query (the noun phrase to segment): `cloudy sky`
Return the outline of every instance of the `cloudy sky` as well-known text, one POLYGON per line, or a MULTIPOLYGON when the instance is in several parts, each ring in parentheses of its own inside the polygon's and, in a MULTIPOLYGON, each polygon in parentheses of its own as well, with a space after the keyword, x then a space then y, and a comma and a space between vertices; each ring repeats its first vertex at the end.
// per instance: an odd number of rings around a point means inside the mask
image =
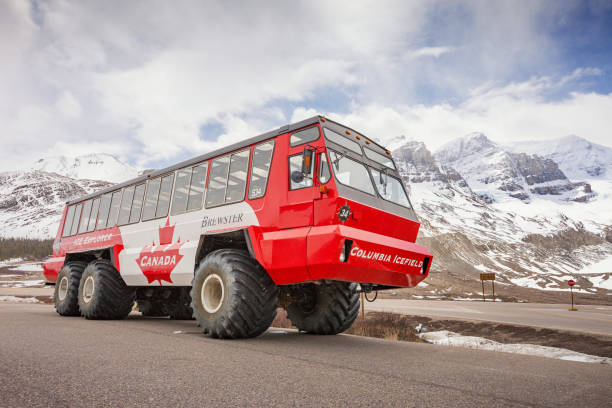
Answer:
POLYGON ((453 138, 478 130, 500 143, 518 140, 542 140, 573 134, 612 147, 612 1, 486 1, 306 1, 250 2, 228 1, 48 1, 0 0, 0 171, 19 168, 39 157, 106 152, 138 167, 160 167, 318 113, 334 118, 383 142, 401 135, 425 141, 432 150, 453 138))

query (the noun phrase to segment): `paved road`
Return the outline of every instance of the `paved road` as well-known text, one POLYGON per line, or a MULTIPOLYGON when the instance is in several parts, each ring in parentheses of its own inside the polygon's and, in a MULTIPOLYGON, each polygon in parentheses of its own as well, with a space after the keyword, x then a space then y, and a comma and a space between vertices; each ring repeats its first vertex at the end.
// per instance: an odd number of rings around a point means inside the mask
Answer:
MULTIPOLYGON (((514 303, 423 300, 379 299, 372 303, 364 303, 367 311, 380 311, 436 317, 490 321, 556 329, 577 331, 612 336, 612 306, 578 305, 578 312, 568 312, 568 305, 556 304, 514 303)), ((53 296, 53 286, 48 286, 43 288, 0 288, 0 295, 31 296, 53 296)))
POLYGON ((255 340, 223 341, 206 338, 200 334, 194 322, 142 318, 134 315, 123 321, 88 321, 84 319, 59 317, 51 306, 0 303, 0 407, 36 406, 363 406, 491 407, 500 406, 607 406, 612 388, 612 366, 411 343, 396 342, 350 336, 312 336, 279 330, 271 330, 255 340))
POLYGON ((578 305, 578 311, 568 312, 568 305, 549 304, 484 302, 446 301, 379 299, 372 303, 366 303, 366 310, 373 311, 384 311, 415 315, 489 321, 534 326, 555 329, 579 331, 612 336, 612 306, 578 305))

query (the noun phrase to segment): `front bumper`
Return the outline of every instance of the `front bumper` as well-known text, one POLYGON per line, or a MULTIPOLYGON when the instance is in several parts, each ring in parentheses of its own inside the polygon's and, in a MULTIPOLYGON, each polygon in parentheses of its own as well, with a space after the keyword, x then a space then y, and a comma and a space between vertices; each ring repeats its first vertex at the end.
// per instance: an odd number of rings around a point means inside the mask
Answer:
POLYGON ((338 280, 401 287, 414 287, 428 275, 433 256, 425 247, 417 244, 370 232, 342 225, 332 225, 311 228, 307 236, 307 268, 311 280, 325 279, 338 280))
POLYGON ((56 256, 54 257, 50 257, 44 261, 43 266, 43 274, 45 278, 48 283, 55 283, 57 279, 59 272, 64 265, 65 257, 63 256, 56 256))

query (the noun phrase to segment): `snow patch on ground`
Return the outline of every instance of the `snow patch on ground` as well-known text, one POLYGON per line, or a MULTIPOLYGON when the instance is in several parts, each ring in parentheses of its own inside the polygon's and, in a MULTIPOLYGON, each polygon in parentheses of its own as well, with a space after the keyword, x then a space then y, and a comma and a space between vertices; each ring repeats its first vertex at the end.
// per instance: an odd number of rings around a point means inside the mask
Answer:
POLYGON ((20 297, 12 296, 0 296, 0 302, 7 302, 28 303, 43 303, 37 299, 33 297, 24 298, 20 297))
POLYGON ((43 287, 45 283, 45 280, 37 280, 11 281, 7 281, 4 280, 0 281, 0 287, 6 288, 10 287, 11 288, 18 288, 39 287, 43 287))
POLYGON ((0 267, 14 264, 23 261, 23 258, 11 258, 7 260, 0 261, 0 267))
POLYGON ((268 329, 267 333, 272 334, 288 334, 288 331, 279 329, 268 329))
POLYGON ((546 282, 542 279, 538 278, 527 277, 524 277, 520 278, 511 278, 510 281, 516 285, 518 286, 536 289, 542 290, 544 288, 538 284, 540 283, 544 283, 546 282))
POLYGON ((33 272, 42 272, 43 268, 41 263, 24 263, 26 264, 17 265, 9 269, 16 271, 33 272))
POLYGON ((483 350, 529 355, 573 361, 593 363, 612 364, 612 359, 604 357, 594 356, 576 352, 565 349, 545 346, 526 344, 504 344, 480 337, 470 336, 463 336, 457 333, 444 330, 434 332, 422 333, 417 336, 432 344, 452 346, 483 350))
MULTIPOLYGON (((453 297, 452 299, 456 301, 482 301, 482 298, 475 298, 457 297, 453 297)), ((496 299, 496 301, 501 301, 500 299, 496 299)))
POLYGON ((588 278, 591 283, 592 283, 594 287, 604 288, 605 289, 612 290, 612 277, 604 275, 599 276, 591 277, 588 278))
POLYGON ((584 273, 612 273, 612 255, 602 260, 593 264, 587 266, 582 269, 579 273, 583 274, 584 273))

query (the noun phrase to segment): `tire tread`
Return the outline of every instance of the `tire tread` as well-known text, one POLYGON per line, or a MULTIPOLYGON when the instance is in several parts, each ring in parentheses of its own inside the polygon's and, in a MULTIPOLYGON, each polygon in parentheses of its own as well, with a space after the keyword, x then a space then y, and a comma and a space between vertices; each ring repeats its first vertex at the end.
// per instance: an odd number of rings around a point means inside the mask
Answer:
POLYGON ((230 339, 255 337, 263 333, 270 325, 275 318, 279 292, 278 288, 267 274, 255 260, 251 258, 246 251, 233 249, 220 249, 210 253, 203 259, 198 267, 191 292, 193 316, 200 324, 204 334, 208 334, 212 337, 230 339), (231 281, 231 285, 227 285, 226 289, 229 293, 227 309, 221 312, 220 316, 212 317, 207 314, 199 303, 200 287, 195 281, 203 280, 208 273, 208 268, 221 268, 231 281))

